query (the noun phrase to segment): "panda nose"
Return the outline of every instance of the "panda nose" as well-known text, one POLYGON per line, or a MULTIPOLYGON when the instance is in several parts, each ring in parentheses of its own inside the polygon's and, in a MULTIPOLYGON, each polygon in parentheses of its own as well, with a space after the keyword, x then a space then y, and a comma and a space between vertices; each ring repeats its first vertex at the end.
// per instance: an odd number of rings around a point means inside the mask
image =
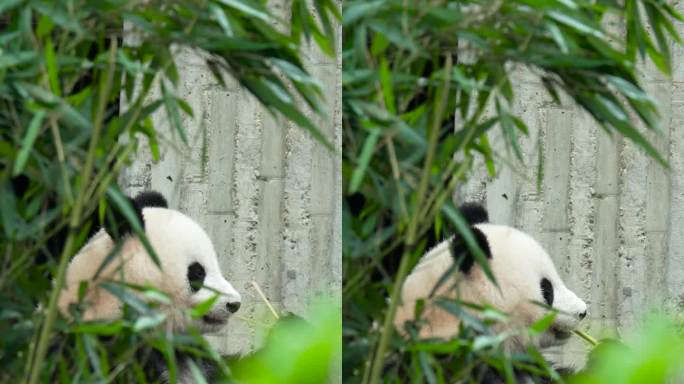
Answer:
POLYGON ((234 313, 238 311, 241 305, 241 303, 239 302, 228 302, 226 305, 228 311, 232 313, 234 313))
POLYGON ((580 320, 582 320, 587 316, 587 312, 586 310, 578 315, 580 320))

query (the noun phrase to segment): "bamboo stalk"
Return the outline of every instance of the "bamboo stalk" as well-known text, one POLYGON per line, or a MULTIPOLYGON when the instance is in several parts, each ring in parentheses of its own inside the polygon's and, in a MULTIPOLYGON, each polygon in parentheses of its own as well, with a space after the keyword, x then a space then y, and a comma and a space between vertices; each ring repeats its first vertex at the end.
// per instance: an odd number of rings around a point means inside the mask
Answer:
POLYGON ((27 383, 34 384, 39 381, 52 330, 57 313, 57 301, 61 290, 64 284, 66 269, 74 245, 75 235, 78 231, 85 198, 85 194, 93 167, 98 143, 102 127, 104 123, 104 115, 108 97, 112 85, 115 68, 114 68, 117 49, 117 40, 112 38, 110 46, 109 64, 104 82, 100 84, 100 91, 93 129, 85 164, 81 176, 81 183, 78 196, 70 216, 69 231, 60 259, 57 274, 46 312, 46 316, 39 337, 34 359, 27 383))
MULTIPOLYGON (((408 271, 409 262, 413 248, 420 215, 414 214, 411 218, 407 231, 406 245, 395 280, 391 294, 390 303, 382 329, 380 338, 370 370, 370 374, 367 383, 374 384, 379 382, 383 366, 384 357, 393 331, 393 322, 400 298, 400 291, 408 271)), ((427 152, 417 193, 417 200, 414 210, 420 212, 427 189, 432 165, 437 145, 439 130, 449 92, 449 76, 451 72, 452 62, 451 56, 447 54, 445 65, 443 87, 438 99, 438 103, 434 113, 430 132, 428 152, 427 152)))
POLYGON ((256 290, 259 295, 273 315, 277 321, 280 317, 275 310, 260 288, 260 287, 256 281, 251 281, 251 284, 256 290))
POLYGON ((598 341, 591 336, 585 332, 580 330, 574 330, 573 332, 593 347, 596 347, 599 343, 598 341))

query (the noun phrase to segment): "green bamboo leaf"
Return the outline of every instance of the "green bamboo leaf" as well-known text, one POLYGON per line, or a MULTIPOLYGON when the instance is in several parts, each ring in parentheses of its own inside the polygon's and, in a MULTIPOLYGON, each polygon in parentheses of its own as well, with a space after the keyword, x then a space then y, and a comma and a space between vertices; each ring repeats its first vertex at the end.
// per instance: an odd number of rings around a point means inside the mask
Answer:
POLYGON ((91 365, 100 379, 104 380, 104 376, 102 370, 102 363, 100 354, 98 354, 97 350, 97 346, 98 342, 92 335, 88 334, 82 334, 78 336, 81 337, 87 355, 91 365))
POLYGON ((9 11, 21 4, 25 3, 24 2, 23 0, 4 0, 0 2, 0 12, 4 12, 9 11))
POLYGON ((382 57, 380 60, 379 73, 381 87, 385 105, 388 111, 393 115, 396 113, 393 85, 392 82, 392 74, 386 57, 382 57))
POLYGON ((547 330, 554 322, 557 316, 557 312, 551 311, 540 319, 534 322, 529 328, 529 333, 533 336, 538 335, 547 330))
POLYGON ((12 185, 9 180, 5 180, 0 186, 2 187, 0 195, 0 218, 5 236, 9 239, 13 239, 19 222, 19 217, 17 211, 17 202, 12 185))
MULTIPOLYGON (((390 42, 386 39, 382 33, 377 32, 373 34, 373 39, 371 45, 370 51, 373 57, 377 57, 383 53, 384 53, 386 49, 390 46, 390 42)), ((343 76, 347 73, 345 72, 343 76)))
POLYGON ((34 62, 36 59, 37 54, 33 51, 6 52, 0 51, 0 69, 11 67, 34 62))
POLYGON ((143 297, 144 297, 152 302, 154 302, 166 305, 171 305, 172 301, 168 295, 160 291, 153 289, 147 289, 142 292, 143 297))
POLYGON ((330 38, 327 36, 321 33, 317 30, 314 30, 312 34, 314 40, 318 46, 323 52, 325 54, 330 57, 334 57, 335 53, 335 48, 334 46, 335 40, 330 38))
POLYGON ((216 294, 210 297, 209 299, 205 300, 197 305, 192 309, 190 313, 193 318, 200 318, 206 314, 214 305, 218 299, 219 299, 220 295, 216 294))
POLYGON ((61 97, 61 89, 58 76, 59 68, 57 63, 53 44, 51 39, 48 37, 45 43, 44 56, 49 83, 52 91, 57 97, 61 97))
POLYGON ((124 286, 114 282, 104 282, 100 284, 100 287, 106 290, 110 293, 116 297, 123 303, 127 305, 138 312, 138 313, 145 314, 150 312, 150 307, 145 303, 134 295, 124 286))
POLYGON ((439 299, 435 302, 438 306, 450 313, 466 326, 480 333, 489 333, 487 325, 463 307, 462 303, 453 300, 439 299))
POLYGON ((83 27, 67 8, 66 4, 59 2, 36 2, 31 4, 31 8, 35 10, 42 15, 49 17, 55 25, 61 27, 78 35, 83 35, 86 33, 83 27))
POLYGON ((341 21, 341 15, 336 4, 334 2, 327 0, 315 0, 314 3, 317 13, 317 15, 323 28, 324 32, 321 36, 325 41, 329 43, 330 51, 328 55, 332 57, 335 55, 336 47, 336 35, 335 30, 336 28, 335 21, 341 21), (332 20, 329 16, 332 16, 332 20))
POLYGON ((569 51, 568 44, 564 36, 559 27, 555 24, 550 22, 545 24, 554 41, 555 41, 562 53, 566 54, 570 52, 569 51))
POLYGON ((496 99, 496 108, 500 124, 507 144, 513 149, 517 159, 522 162, 523 156, 514 127, 514 121, 512 117, 508 112, 506 108, 496 99))
POLYGON ((508 336, 504 333, 500 333, 502 334, 477 336, 474 340, 472 346, 472 351, 478 351, 490 348, 499 346, 508 336))
POLYGON ((167 318, 166 314, 162 313, 157 313, 147 316, 142 316, 137 318, 134 324, 133 329, 136 333, 146 329, 153 328, 164 322, 167 318))
POLYGON ((126 219, 138 238, 142 243, 149 256, 156 265, 161 269, 161 263, 156 253, 149 242, 145 234, 143 226, 133 208, 130 201, 120 192, 116 186, 113 185, 108 188, 106 193, 109 200, 126 219))
POLYGON ((36 30, 36 35, 38 39, 41 39, 46 36, 53 30, 54 24, 51 18, 45 15, 44 15, 40 17, 36 30))
POLYGON ((202 372, 192 359, 187 359, 186 361, 189 367, 195 383, 200 384, 207 384, 206 378, 205 378, 203 373, 202 372))
POLYGON ((546 13, 551 18, 576 30, 580 32, 588 34, 600 39, 605 39, 606 37, 600 27, 594 22, 583 17, 578 14, 564 13, 556 10, 552 10, 546 13))
MULTIPOLYGON (((114 246, 108 253, 104 260, 100 264, 95 272, 93 276, 93 280, 97 279, 100 275, 105 269, 117 256, 121 255, 122 242, 118 241, 114 246)), ((100 220, 104 223, 107 218, 105 217, 106 211, 106 203, 102 203, 106 200, 102 198, 99 207, 101 216, 100 220)), ((92 223, 93 226, 101 227, 99 223, 92 223)))
POLYGON ((162 94, 165 108, 169 121, 174 129, 179 135, 182 141, 187 147, 188 141, 184 126, 183 125, 181 120, 179 106, 177 102, 177 98, 173 95, 171 93, 165 83, 162 80, 161 84, 162 94))
POLYGON ((267 10, 260 4, 256 2, 251 2, 240 0, 217 0, 221 3, 229 7, 244 13, 249 16, 251 16, 263 21, 269 21, 270 18, 267 10))
POLYGON ((286 74, 291 80, 304 84, 310 85, 320 90, 322 87, 321 83, 306 72, 303 68, 285 60, 277 59, 272 59, 271 63, 286 74))
POLYGON ((599 122, 605 125, 606 123, 613 127, 624 136, 631 140, 662 165, 666 168, 670 168, 667 162, 655 148, 630 124, 627 115, 619 104, 615 101, 611 100, 612 96, 606 95, 593 95, 585 94, 579 101, 586 107, 599 122))
POLYGON ((21 82, 15 85, 28 92, 26 93, 38 101, 53 109, 58 115, 60 120, 67 124, 87 132, 92 129, 92 122, 85 117, 65 100, 55 95, 49 91, 41 87, 32 84, 21 82))
POLYGON ((421 369, 424 377, 429 384, 437 384, 437 379, 434 371, 432 367, 433 363, 434 357, 422 351, 418 352, 421 369))
POLYGON ((370 28, 377 33, 381 33, 391 42, 397 46, 415 53, 420 52, 420 47, 418 43, 413 40, 411 36, 407 36, 400 28, 387 22, 376 19, 368 23, 369 28, 370 28))
POLYGON ((95 334, 100 335, 114 335, 119 334, 122 330, 124 325, 122 320, 117 320, 115 321, 98 321, 79 323, 70 329, 70 332, 75 333, 95 334))
POLYGON ((329 150, 334 151, 335 149, 322 132, 304 115, 296 108, 289 97, 283 98, 287 95, 286 90, 279 89, 277 93, 273 90, 278 87, 273 83, 268 86, 258 79, 252 78, 245 78, 243 81, 246 87, 266 106, 270 106, 270 110, 273 112, 277 111, 309 132, 315 140, 321 143, 329 150))
POLYGON ((349 193, 355 193, 360 186, 370 162, 370 160, 374 152, 375 147, 380 136, 380 130, 373 128, 366 138, 360 154, 356 168, 355 168, 350 181, 349 193))
POLYGON ((40 110, 35 113, 28 127, 27 132, 22 141, 22 145, 14 164, 13 172, 13 176, 19 175, 23 170, 31 152, 36 139, 40 131, 45 114, 45 110, 40 110))
POLYGON ((388 3, 384 0, 377 0, 373 1, 356 2, 344 7, 342 18, 343 20, 343 27, 347 27, 358 20, 363 17, 368 17, 372 16, 377 12, 384 8, 388 3))
POLYGON ((233 37, 234 33, 230 22, 227 17, 225 11, 220 7, 214 4, 209 4, 209 9, 211 10, 214 17, 223 30, 226 36, 233 37))
POLYGON ((485 274, 494 285, 498 287, 498 284, 495 277, 492 272, 487 258, 482 250, 479 246, 471 230, 469 225, 450 201, 442 206, 441 211, 455 227, 463 238, 468 248, 475 260, 482 268, 485 274))

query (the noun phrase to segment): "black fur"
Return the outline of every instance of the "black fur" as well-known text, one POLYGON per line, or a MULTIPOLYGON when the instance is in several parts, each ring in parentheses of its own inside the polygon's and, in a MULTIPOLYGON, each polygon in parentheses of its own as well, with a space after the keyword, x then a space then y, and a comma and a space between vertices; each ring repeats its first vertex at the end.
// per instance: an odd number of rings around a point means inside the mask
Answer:
POLYGON ((478 203, 464 203, 459 209, 460 212, 464 219, 471 225, 489 222, 488 213, 486 209, 482 205, 478 203))
POLYGON ((554 297, 554 288, 552 284, 547 278, 543 278, 540 282, 540 288, 542 292, 542 295, 547 305, 551 306, 553 305, 554 297))
MULTIPOLYGON (((488 259, 492 257, 490 248, 486 237, 483 232, 473 225, 488 221, 488 214, 485 208, 481 205, 477 203, 464 203, 459 209, 461 215, 468 223, 478 246, 483 252, 488 259)), ((451 247, 452 255, 457 263, 459 261, 459 269, 463 274, 468 274, 475 263, 475 257, 468 247, 463 237, 457 233, 451 241, 451 247)))
POLYGON ((195 262, 188 267, 187 272, 187 278, 192 292, 197 292, 201 287, 204 283, 204 280, 206 276, 205 270, 201 263, 195 262))
MULTIPOLYGON (((475 257, 468 247, 464 239, 457 233, 451 242, 451 247, 452 255, 457 262, 460 262, 459 269, 463 274, 468 274, 475 263, 475 257)), ((479 247, 487 258, 491 260, 491 251, 485 234, 475 227, 470 227, 471 232, 472 232, 479 247)))
MULTIPOLYGON (((190 378, 192 374, 188 361, 192 360, 199 369, 203 376, 211 381, 221 378, 220 372, 213 361, 199 357, 187 352, 176 350, 174 351, 177 367, 177 381, 190 378)), ((155 349, 147 348, 138 351, 138 361, 143 361, 143 367, 146 378, 154 382, 166 383, 170 382, 167 360, 162 353, 155 349)))
MULTIPOLYGON (((167 200, 159 192, 153 191, 142 191, 134 198, 127 198, 132 207, 141 226, 144 227, 144 221, 142 212, 145 207, 157 207, 168 208, 167 200)), ((116 209, 112 209, 110 214, 106 219, 103 225, 107 233, 114 239, 119 239, 124 237, 133 233, 133 227, 122 213, 116 209)))
POLYGON ((155 207, 168 208, 168 204, 166 200, 162 194, 156 191, 143 191, 136 196, 134 200, 137 208, 141 210, 146 207, 155 207))

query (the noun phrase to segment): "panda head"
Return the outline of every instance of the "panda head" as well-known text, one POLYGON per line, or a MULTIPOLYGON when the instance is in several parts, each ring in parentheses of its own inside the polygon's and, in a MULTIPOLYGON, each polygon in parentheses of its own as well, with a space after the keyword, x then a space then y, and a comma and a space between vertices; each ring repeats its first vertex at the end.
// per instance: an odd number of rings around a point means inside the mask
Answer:
POLYGON ((197 223, 183 213, 169 208, 163 196, 155 192, 144 192, 130 200, 143 222, 146 236, 159 259, 161 268, 155 264, 138 237, 133 234, 125 224, 117 223, 117 229, 102 228, 74 257, 67 268, 65 285, 59 300, 60 311, 69 317, 69 306, 78 301, 78 291, 82 281, 88 282, 88 289, 84 297, 85 308, 83 314, 85 320, 117 318, 121 316, 122 303, 108 291, 97 286, 102 281, 122 281, 138 285, 149 285, 167 294, 172 301, 167 305, 163 305, 162 309, 167 315, 167 323, 176 330, 183 330, 192 324, 202 332, 216 332, 226 324, 230 316, 240 308, 241 296, 221 274, 217 256, 209 236, 197 223), (218 297, 206 314, 200 319, 193 321, 187 316, 187 310, 211 298, 217 293, 218 297), (102 264, 115 247, 112 232, 122 233, 121 247, 114 259, 98 273, 102 264))
MULTIPOLYGON (((496 304, 502 310, 510 314, 510 321, 515 325, 527 327, 548 314, 547 305, 557 311, 554 323, 548 330, 531 341, 541 347, 545 347, 562 344, 571 336, 572 332, 587 315, 587 305, 572 291, 562 281, 550 257, 540 244, 527 234, 512 227, 483 223, 474 226, 474 231, 479 231, 487 240, 489 248, 489 264, 501 290, 491 297, 491 289, 480 292, 479 297, 483 300, 491 299, 492 304, 496 304)), ((485 274, 479 266, 468 270, 464 279, 482 280, 485 274)))
MULTIPOLYGON (((531 344, 542 348, 565 343, 579 323, 587 314, 587 306, 562 281, 550 257, 540 244, 527 234, 512 227, 487 223, 487 212, 479 205, 466 205, 460 208, 462 214, 471 226, 471 232, 488 259, 490 268, 496 279, 498 287, 493 284, 475 260, 462 239, 456 236, 442 242, 424 256, 406 280, 402 292, 403 303, 400 307, 395 324, 401 329, 405 321, 413 319, 415 303, 419 299, 432 300, 436 297, 459 297, 462 301, 490 305, 509 314, 508 321, 498 330, 505 331, 511 328, 522 329, 531 325, 549 313, 547 306, 557 311, 553 325, 541 335, 530 337, 524 332, 517 332, 507 343, 515 348, 531 344), (445 272, 453 268, 456 262, 458 272, 439 288, 431 299, 430 293, 445 272)), ((458 334, 458 319, 435 305, 427 307, 423 314, 425 325, 421 330, 421 337, 450 337, 458 334)))

